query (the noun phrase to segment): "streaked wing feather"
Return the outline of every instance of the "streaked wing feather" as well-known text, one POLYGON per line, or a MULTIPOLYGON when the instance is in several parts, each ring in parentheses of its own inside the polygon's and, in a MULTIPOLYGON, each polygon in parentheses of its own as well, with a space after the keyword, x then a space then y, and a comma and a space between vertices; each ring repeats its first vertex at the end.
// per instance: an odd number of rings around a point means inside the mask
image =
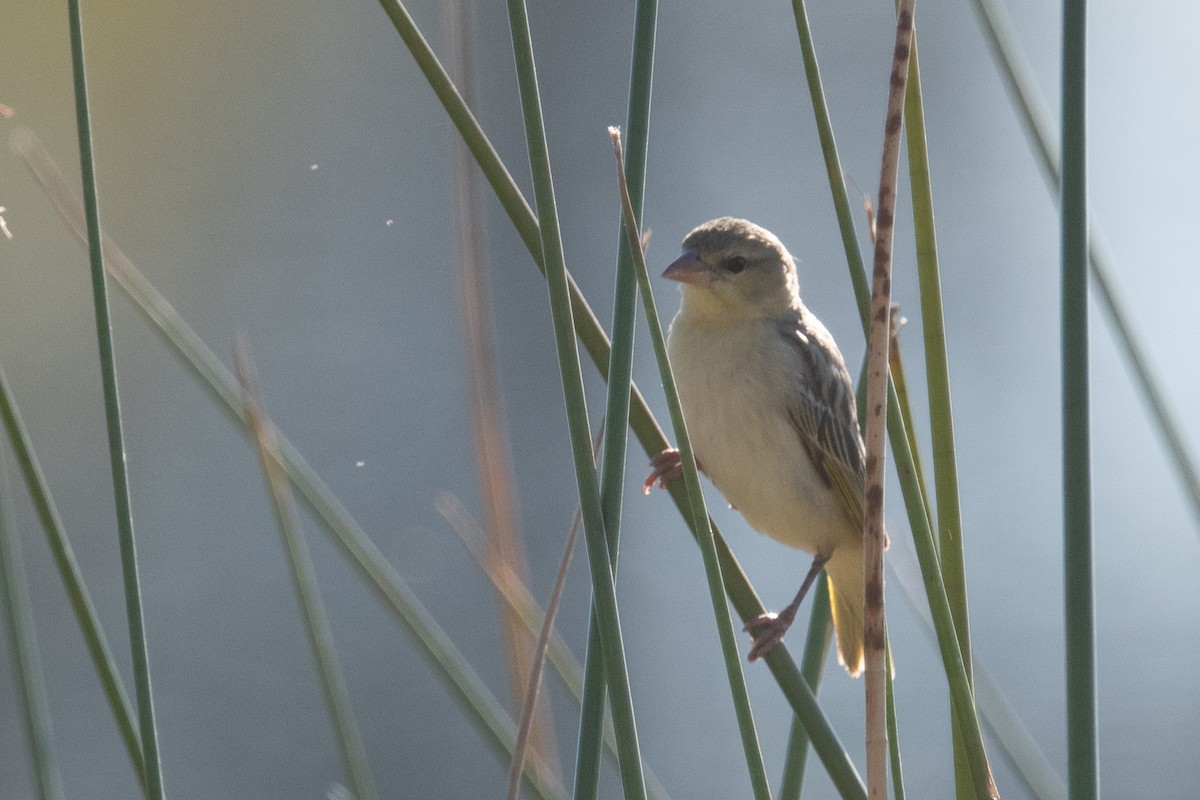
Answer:
POLYGON ((828 332, 806 312, 799 312, 780 322, 779 331, 783 338, 801 357, 802 368, 791 396, 793 402, 788 411, 803 446, 823 480, 835 493, 853 523, 861 526, 864 512, 864 452, 856 414, 851 379, 841 356, 828 332))

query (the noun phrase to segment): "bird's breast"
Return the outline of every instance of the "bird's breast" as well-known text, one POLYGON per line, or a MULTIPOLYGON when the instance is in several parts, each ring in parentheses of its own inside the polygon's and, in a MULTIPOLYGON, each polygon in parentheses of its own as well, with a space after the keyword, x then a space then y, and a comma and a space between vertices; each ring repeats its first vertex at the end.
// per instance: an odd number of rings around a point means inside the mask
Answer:
POLYGON ((788 414, 789 391, 794 391, 796 372, 789 369, 787 348, 774 346, 775 329, 771 322, 713 327, 692 323, 681 315, 673 321, 668 341, 668 351, 694 452, 705 472, 728 501, 756 529, 784 543, 814 553, 829 553, 840 543, 860 537, 847 518, 836 497, 814 467, 788 414))

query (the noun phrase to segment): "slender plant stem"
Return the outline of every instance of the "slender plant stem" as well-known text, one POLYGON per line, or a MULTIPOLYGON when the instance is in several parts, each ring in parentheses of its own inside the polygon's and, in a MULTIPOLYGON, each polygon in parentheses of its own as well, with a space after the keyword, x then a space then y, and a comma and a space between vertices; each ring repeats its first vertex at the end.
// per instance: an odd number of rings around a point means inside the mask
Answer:
POLYGON ((791 0, 800 43, 806 83, 817 127, 818 135, 840 233, 850 269, 850 277, 860 303, 864 332, 867 328, 867 313, 865 299, 870 296, 863 266, 863 260, 854 223, 854 215, 851 210, 829 113, 823 90, 818 61, 804 0, 791 0))
POLYGON ((11 490, 4 456, 0 451, 0 592, 9 635, 14 681, 19 691, 21 714, 29 747, 35 786, 39 800, 60 800, 63 796, 61 780, 54 751, 52 726, 37 638, 36 629, 18 532, 10 525, 11 490))
POLYGON ((80 0, 68 0, 68 9, 77 127, 85 213, 89 243, 89 256, 113 489, 119 539, 134 680, 144 761, 146 794, 150 800, 161 800, 164 794, 151 685, 149 657, 146 639, 121 418, 106 280, 101 243, 97 193, 84 60, 80 0))
MULTIPOLYGON (((612 569, 615 577, 617 567, 627 445, 637 300, 637 289, 632 259, 619 223, 612 332, 613 346, 609 355, 606 419, 613 422, 606 427, 600 485, 602 509, 612 569)), ((627 112, 629 148, 625 167, 630 184, 630 195, 640 225, 643 206, 657 18, 657 0, 640 0, 636 6, 627 112)), ((596 609, 593 603, 589 618, 585 676, 585 695, 582 702, 577 746, 574 797, 578 800, 592 800, 598 792, 601 735, 604 722, 605 683, 596 609)))
POLYGON ((915 475, 916 467, 907 440, 896 392, 893 387, 888 394, 888 427, 902 492, 921 569, 927 601, 947 679, 952 707, 965 710, 956 718, 966 752, 976 798, 998 798, 993 781, 971 687, 959 647, 948 598, 941 576, 941 569, 931 526, 915 475))
MULTIPOLYGON (((818 691, 831 639, 830 601, 827 580, 817 580, 814 585, 810 620, 801 662, 801 669, 804 679, 814 693, 818 691)), ((802 790, 810 741, 808 732, 798 718, 793 718, 790 731, 783 775, 777 800, 798 800, 802 790)))
POLYGON ((699 542, 720 642, 754 797, 758 800, 770 800, 771 795, 739 654, 725 596, 723 580, 696 466, 663 335, 641 246, 641 236, 623 173, 620 134, 615 128, 610 128, 617 162, 619 185, 630 252, 634 253, 636 271, 648 325, 681 458, 684 482, 689 498, 689 510, 694 526, 702 532, 699 542))
MULTIPOLYGON (((937 509, 937 540, 940 562, 968 681, 973 681, 965 571, 965 564, 948 363, 931 181, 930 177, 917 40, 914 33, 910 65, 909 84, 905 100, 906 135, 921 304, 921 315, 937 509)), ((952 711, 956 796, 968 799, 973 793, 970 772, 958 727, 957 714, 952 711)))
POLYGON ((271 498, 321 683, 339 748, 346 776, 355 800, 374 800, 378 797, 370 771, 364 745, 354 717, 347 687, 337 656, 332 630, 321 599, 314 566, 301 527, 290 483, 277 458, 272 426, 265 413, 249 356, 244 347, 238 346, 238 376, 242 390, 248 430, 257 452, 271 498))
POLYGON ((1062 389, 1065 599, 1068 785, 1071 800, 1094 800, 1098 795, 1098 753, 1096 723, 1094 612, 1093 601, 1090 473, 1087 286, 1088 230, 1086 191, 1086 0, 1063 0, 1062 109, 1062 357, 1063 385, 1062 389))
MULTIPOLYGON (((442 493, 437 500, 438 509, 467 545, 476 561, 505 600, 517 613, 530 631, 536 633, 542 629, 546 614, 534 599, 528 588, 515 575, 498 573, 484 551, 487 545, 478 526, 457 498, 448 493, 442 493)), ((546 656, 575 701, 583 701, 583 668, 557 630, 551 630, 546 656)), ((644 765, 648 796, 653 800, 666 800, 667 793, 649 766, 644 765)), ((603 732, 604 744, 615 762, 616 742, 610 720, 607 720, 603 732)), ((577 528, 582 518, 577 507, 572 526, 577 528)))
POLYGON ((49 486, 37 460, 30 440, 4 373, 0 369, 0 413, 15 456, 42 526, 93 664, 139 784, 144 787, 143 757, 133 710, 99 619, 99 614, 89 594, 78 563, 49 490, 49 486))
POLYGON ((596 472, 593 462, 588 419, 579 354, 576 345, 569 288, 556 207, 555 195, 525 0, 508 0, 509 19, 536 204, 560 371, 593 588, 593 600, 597 609, 611 709, 618 738, 620 769, 626 800, 639 800, 646 796, 616 596, 596 472))
POLYGON ((532 730, 534 711, 539 693, 546 658, 554 628, 554 621, 564 587, 581 519, 581 515, 577 509, 563 553, 553 589, 545 611, 544 617, 533 653, 533 661, 519 720, 517 741, 514 750, 507 792, 507 800, 518 800, 520 782, 526 750, 532 730))

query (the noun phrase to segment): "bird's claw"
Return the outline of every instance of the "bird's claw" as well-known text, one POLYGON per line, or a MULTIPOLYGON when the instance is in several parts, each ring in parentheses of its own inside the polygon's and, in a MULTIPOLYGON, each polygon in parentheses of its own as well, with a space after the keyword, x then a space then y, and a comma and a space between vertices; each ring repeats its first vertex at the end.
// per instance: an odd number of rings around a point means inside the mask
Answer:
POLYGON ((643 483, 643 494, 648 495, 650 491, 656 484, 665 489, 670 482, 680 477, 683 471, 681 455, 677 449, 671 448, 663 451, 652 457, 651 462, 653 470, 643 483))
POLYGON ((768 654, 775 646, 781 642, 793 621, 793 616, 768 612, 744 624, 744 630, 753 636, 753 644, 748 655, 748 660, 752 662, 768 654))

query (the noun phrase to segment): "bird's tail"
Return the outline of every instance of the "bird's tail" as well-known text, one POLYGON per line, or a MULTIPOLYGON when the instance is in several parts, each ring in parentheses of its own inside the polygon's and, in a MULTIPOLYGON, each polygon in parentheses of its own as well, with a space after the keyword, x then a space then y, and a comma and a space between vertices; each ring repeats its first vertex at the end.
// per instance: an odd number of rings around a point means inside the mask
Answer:
POLYGON ((839 661, 853 678, 862 672, 864 662, 864 553, 862 543, 851 546, 839 546, 825 565, 831 599, 832 615, 837 637, 839 661))

